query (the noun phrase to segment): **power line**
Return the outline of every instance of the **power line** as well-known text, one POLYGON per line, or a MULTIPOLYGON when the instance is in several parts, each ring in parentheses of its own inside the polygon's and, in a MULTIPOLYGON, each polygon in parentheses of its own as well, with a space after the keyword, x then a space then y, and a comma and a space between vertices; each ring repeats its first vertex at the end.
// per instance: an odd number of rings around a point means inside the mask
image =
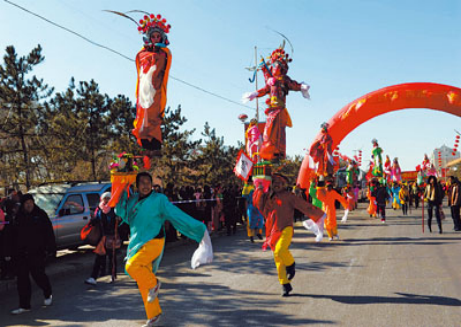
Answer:
MULTIPOLYGON (((45 21, 50 24, 74 35, 93 45, 104 49, 122 57, 132 62, 135 62, 135 60, 117 51, 102 44, 96 42, 84 36, 83 35, 68 28, 52 21, 44 17, 21 6, 8 0, 4 0, 5 2, 38 18, 45 21)), ((255 108, 250 107, 210 91, 170 75, 170 78, 181 83, 198 90, 220 99, 245 108, 255 110, 255 108)))

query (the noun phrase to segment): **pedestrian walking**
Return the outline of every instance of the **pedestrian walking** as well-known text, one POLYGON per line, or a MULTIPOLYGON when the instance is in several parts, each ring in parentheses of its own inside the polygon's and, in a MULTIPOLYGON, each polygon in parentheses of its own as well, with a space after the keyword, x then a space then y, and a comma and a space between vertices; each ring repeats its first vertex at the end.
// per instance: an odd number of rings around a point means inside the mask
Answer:
POLYGON ((432 232, 432 224, 431 226, 434 210, 436 218, 439 229, 439 233, 442 234, 443 233, 442 228, 441 215, 440 213, 443 196, 443 191, 440 186, 435 176, 430 176, 428 179, 428 184, 425 189, 424 194, 424 201, 428 203, 428 218, 427 222, 429 231, 432 232))
POLYGON ((461 231, 460 207, 461 205, 460 189, 460 185, 459 181, 456 177, 452 176, 450 178, 451 187, 451 191, 449 195, 448 194, 450 209, 451 207, 451 212, 454 225, 454 230, 457 231, 461 231))
POLYGON ((101 244, 95 250, 96 257, 93 266, 92 272, 89 278, 85 280, 85 283, 91 285, 96 285, 98 277, 110 274, 112 283, 115 281, 117 272, 117 253, 121 243, 118 233, 118 221, 114 209, 108 206, 108 203, 111 197, 111 192, 106 192, 101 195, 101 201, 95 211, 94 217, 90 222, 93 226, 97 224, 102 232, 101 244), (109 274, 106 270, 106 258, 108 259, 109 267, 109 274))
POLYGON ((14 247, 15 251, 13 259, 16 263, 17 275, 17 288, 19 296, 19 307, 11 312, 14 316, 31 310, 31 288, 30 275, 42 290, 44 298, 44 305, 49 307, 52 303, 52 288, 48 277, 45 272, 45 261, 47 256, 55 257, 56 253, 56 247, 55 238, 51 221, 45 211, 40 208, 35 204, 32 194, 24 194, 21 199, 21 205, 15 220, 15 242, 14 247))

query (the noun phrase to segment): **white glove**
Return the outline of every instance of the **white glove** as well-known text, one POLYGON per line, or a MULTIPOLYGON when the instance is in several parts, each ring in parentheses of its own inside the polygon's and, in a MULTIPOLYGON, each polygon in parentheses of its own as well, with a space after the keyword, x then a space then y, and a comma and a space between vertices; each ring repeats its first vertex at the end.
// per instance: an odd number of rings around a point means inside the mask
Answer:
POLYGON ((253 100, 257 97, 258 93, 259 92, 253 91, 255 92, 248 92, 243 94, 242 97, 242 102, 244 103, 248 103, 246 102, 251 101, 253 100))
POLYGON ((301 86, 301 90, 303 97, 309 100, 310 100, 310 96, 309 92, 310 86, 306 84, 302 83, 301 86))

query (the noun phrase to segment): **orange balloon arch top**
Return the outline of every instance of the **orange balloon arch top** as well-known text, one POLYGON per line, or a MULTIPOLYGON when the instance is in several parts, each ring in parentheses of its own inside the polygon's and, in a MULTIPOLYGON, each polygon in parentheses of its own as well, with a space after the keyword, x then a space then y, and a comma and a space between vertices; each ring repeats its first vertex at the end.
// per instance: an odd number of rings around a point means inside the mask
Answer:
MULTIPOLYGON (((457 116, 461 116, 461 89, 453 86, 431 83, 406 83, 383 88, 367 94, 353 101, 344 107, 333 116, 328 122, 329 126, 328 131, 333 140, 333 148, 339 145, 346 136, 361 124, 380 115, 399 110, 414 108, 423 108, 441 111, 452 114, 457 116)), ((321 137, 321 133, 317 133, 316 140, 321 137)))
MULTIPOLYGON (((328 132, 332 139, 332 149, 336 148, 347 135, 360 125, 369 120, 378 116, 391 112, 405 109, 416 108, 423 108, 441 111, 461 117, 461 89, 457 87, 447 85, 432 83, 405 83, 391 86, 380 89, 367 94, 351 102, 336 113, 328 122, 329 127, 328 132)), ((298 176, 298 184, 307 184, 312 168, 309 164, 309 155, 307 155, 304 160, 298 176)), ((319 131, 313 144, 323 136, 319 131)))

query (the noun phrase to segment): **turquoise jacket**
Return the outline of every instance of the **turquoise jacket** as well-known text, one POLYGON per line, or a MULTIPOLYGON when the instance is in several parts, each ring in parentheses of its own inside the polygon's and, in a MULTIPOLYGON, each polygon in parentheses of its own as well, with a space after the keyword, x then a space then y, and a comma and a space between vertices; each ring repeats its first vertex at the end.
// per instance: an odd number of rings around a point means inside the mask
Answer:
MULTIPOLYGON (((169 202, 168 198, 165 195, 153 192, 147 197, 139 201, 139 193, 134 193, 128 198, 125 191, 115 208, 116 215, 118 216, 130 226, 130 240, 127 253, 127 260, 134 256, 144 244, 155 238, 164 227, 166 219, 183 235, 200 243, 206 231, 206 226, 201 222, 191 217, 169 202)), ((161 254, 153 263, 153 271, 156 272, 160 263, 163 253, 163 249, 161 254)))

